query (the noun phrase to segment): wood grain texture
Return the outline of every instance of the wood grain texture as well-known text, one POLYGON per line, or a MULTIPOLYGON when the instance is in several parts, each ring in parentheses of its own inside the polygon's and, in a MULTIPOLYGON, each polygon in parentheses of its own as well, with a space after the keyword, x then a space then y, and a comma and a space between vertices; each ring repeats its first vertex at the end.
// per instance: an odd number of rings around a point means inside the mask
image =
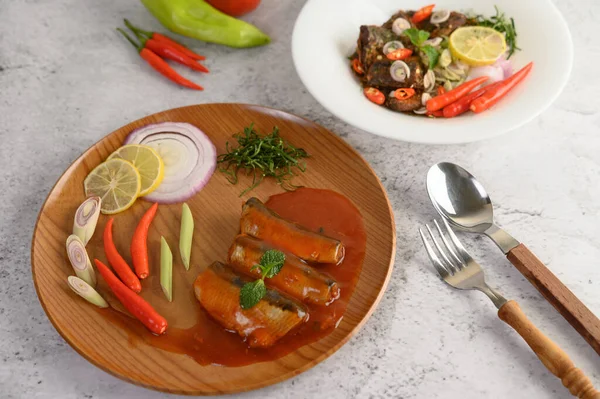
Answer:
POLYGON ((576 367, 568 356, 560 347, 541 332, 526 316, 522 311, 517 302, 513 301, 509 301, 499 309, 498 314, 499 318, 511 326, 514 330, 518 332, 538 357, 548 370, 561 379, 562 383, 574 396, 584 399, 600 399, 600 392, 595 389, 591 381, 581 370, 576 367))
POLYGON ((593 348, 600 356, 600 320, 554 275, 525 245, 520 244, 507 254, 508 259, 538 290, 581 335, 593 348))
MULTIPOLYGON (((124 380, 153 389, 180 394, 199 395, 230 393, 254 389, 276 383, 303 372, 331 355, 349 339, 365 323, 381 298, 391 275, 396 243, 394 220, 390 205, 380 181, 365 161, 341 139, 317 124, 277 110, 251 105, 229 104, 203 104, 175 109, 148 116, 123 127, 110 134, 89 149, 69 167, 53 188, 41 210, 34 232, 32 247, 32 273, 39 299, 51 322, 67 342, 79 353, 98 367, 124 380), (219 154, 224 151, 226 141, 252 122, 263 133, 269 133, 276 124, 280 129, 281 135, 297 146, 305 148, 312 156, 307 160, 307 172, 294 179, 295 184, 310 187, 331 189, 348 197, 361 210, 367 234, 366 254, 360 278, 341 323, 330 335, 277 360, 241 367, 224 369, 220 366, 201 366, 189 357, 161 350, 135 340, 127 326, 108 322, 101 312, 72 293, 66 283, 67 276, 73 273, 65 252, 65 241, 71 230, 75 211, 84 198, 83 180, 90 171, 121 145, 127 134, 143 125, 165 121, 193 123, 213 140, 219 154)), ((173 275, 174 303, 156 309, 162 312, 178 312, 174 324, 185 329, 194 323, 192 314, 198 305, 192 296, 182 293, 180 287, 189 284, 190 290, 196 275, 213 261, 226 259, 227 250, 238 230, 241 204, 251 196, 266 200, 269 196, 284 191, 272 181, 266 181, 256 189, 240 198, 240 192, 250 184, 250 178, 241 178, 238 186, 232 186, 220 172, 215 173, 206 187, 188 202, 196 220, 191 272, 173 275)), ((151 274, 158 275, 158 244, 161 234, 175 246, 178 238, 181 204, 160 206, 149 235, 151 274)), ((121 254, 129 261, 129 245, 136 223, 150 204, 139 199, 133 207, 115 217, 115 241, 121 254)), ((101 236, 107 217, 101 215, 96 232, 87 247, 90 257, 104 259, 101 236)), ((101 280, 98 288, 113 307, 120 306, 101 280)), ((152 276, 144 281, 143 295, 153 295, 152 276)))

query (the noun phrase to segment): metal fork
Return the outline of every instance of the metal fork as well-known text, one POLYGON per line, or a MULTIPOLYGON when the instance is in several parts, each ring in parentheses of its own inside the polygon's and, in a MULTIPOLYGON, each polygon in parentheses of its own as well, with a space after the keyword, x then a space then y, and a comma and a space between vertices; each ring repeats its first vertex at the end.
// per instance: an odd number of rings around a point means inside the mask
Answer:
POLYGON ((428 234, 429 240, 421 227, 419 231, 428 255, 441 278, 452 287, 463 290, 477 290, 486 294, 498 309, 498 315, 500 319, 512 327, 525 340, 547 369, 560 379, 565 387, 576 397, 586 399, 600 399, 600 392, 595 389, 591 381, 580 369, 576 368, 571 360, 563 350, 539 330, 526 316, 515 301, 506 299, 486 283, 483 269, 468 253, 446 221, 444 219, 445 232, 438 222, 434 220, 439 240, 429 226, 425 224, 428 234))

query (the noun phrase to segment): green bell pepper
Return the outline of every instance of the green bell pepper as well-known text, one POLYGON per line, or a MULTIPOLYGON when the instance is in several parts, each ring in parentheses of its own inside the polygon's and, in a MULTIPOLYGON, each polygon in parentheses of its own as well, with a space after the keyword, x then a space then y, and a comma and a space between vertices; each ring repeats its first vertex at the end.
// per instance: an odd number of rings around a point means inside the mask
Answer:
POLYGON ((227 15, 217 10, 207 3, 201 0, 141 0, 144 5, 160 22, 164 26, 171 31, 186 36, 204 41, 240 48, 260 46, 270 43, 270 37, 251 24, 250 24, 227 15))

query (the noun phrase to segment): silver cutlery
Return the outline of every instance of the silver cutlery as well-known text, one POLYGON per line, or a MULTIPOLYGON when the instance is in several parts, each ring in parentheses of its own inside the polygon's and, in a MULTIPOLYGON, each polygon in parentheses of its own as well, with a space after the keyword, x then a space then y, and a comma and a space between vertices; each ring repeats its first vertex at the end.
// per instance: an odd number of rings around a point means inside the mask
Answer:
POLYGON ((495 224, 491 199, 481 184, 467 171, 454 163, 442 162, 431 167, 427 176, 427 189, 431 200, 438 213, 453 226, 461 230, 485 235, 494 241, 512 263, 583 337, 594 349, 600 355, 600 321, 551 271, 525 246, 495 224))
POLYGON ((512 327, 526 342, 549 371, 559 378, 572 395, 584 399, 600 399, 600 392, 595 389, 591 381, 580 369, 576 368, 566 353, 556 344, 541 332, 526 316, 522 311, 516 301, 506 299, 486 283, 483 268, 469 255, 448 224, 444 219, 445 233, 436 220, 434 222, 438 237, 427 224, 426 227, 429 239, 420 227, 419 231, 429 257, 442 280, 454 288, 464 290, 477 290, 486 294, 498 309, 498 315, 500 319, 512 327))

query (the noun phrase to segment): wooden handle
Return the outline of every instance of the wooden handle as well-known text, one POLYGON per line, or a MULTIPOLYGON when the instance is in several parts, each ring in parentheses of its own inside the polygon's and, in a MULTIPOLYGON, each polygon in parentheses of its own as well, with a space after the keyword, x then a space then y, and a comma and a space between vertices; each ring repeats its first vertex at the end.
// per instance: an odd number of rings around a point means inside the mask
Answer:
POLYGON ((576 368, 571 360, 563 350, 539 330, 526 316, 522 311, 517 302, 513 301, 509 301, 499 309, 498 314, 499 318, 511 326, 524 339, 548 370, 561 379, 562 383, 574 396, 584 399, 600 399, 600 392, 595 389, 591 381, 580 369, 576 368))
POLYGON ((566 287, 524 244, 520 244, 507 254, 508 259, 538 290, 581 335, 593 348, 600 356, 600 320, 566 287))

